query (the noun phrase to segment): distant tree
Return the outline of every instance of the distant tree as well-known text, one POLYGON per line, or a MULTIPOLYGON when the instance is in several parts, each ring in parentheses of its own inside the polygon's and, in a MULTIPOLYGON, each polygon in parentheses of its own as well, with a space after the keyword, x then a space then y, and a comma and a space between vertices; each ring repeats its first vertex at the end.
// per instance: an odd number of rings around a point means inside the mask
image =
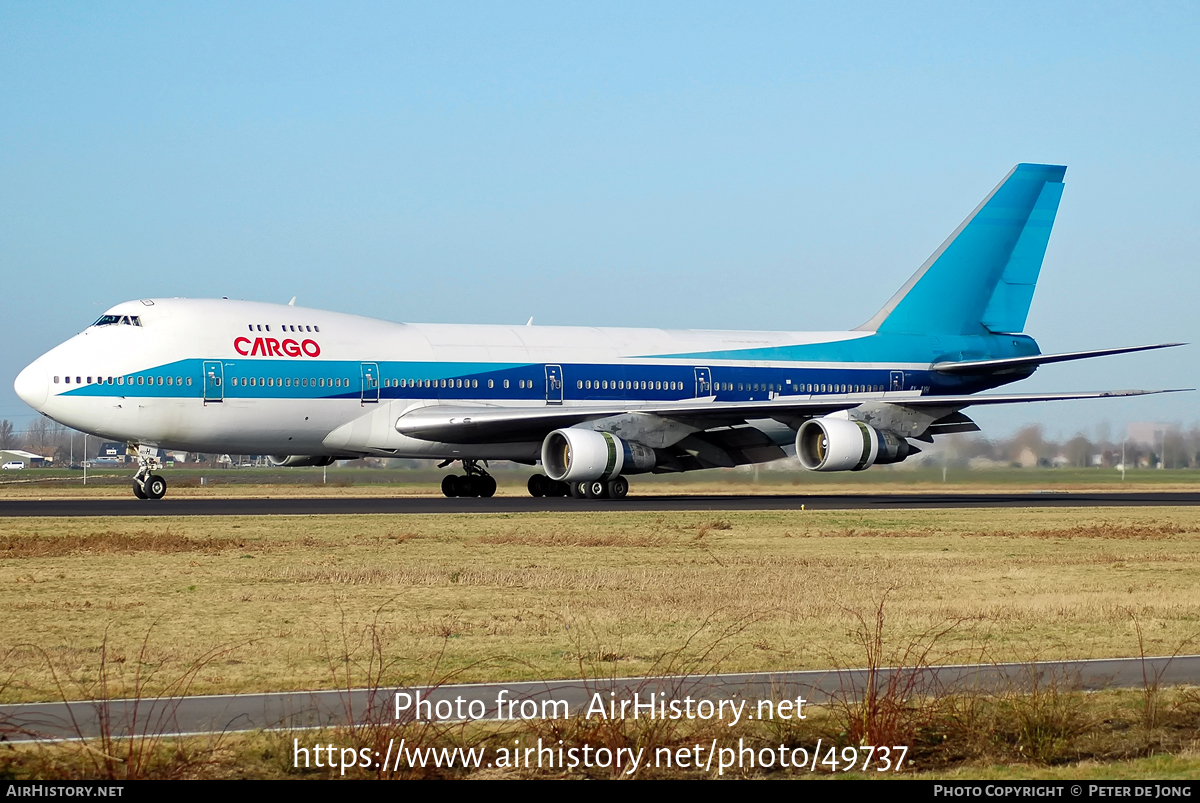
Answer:
POLYGON ((18 444, 13 424, 8 419, 0 420, 0 449, 8 449, 15 448, 18 444))
POLYGON ((1018 459, 1022 451, 1027 448, 1031 450, 1033 454, 1039 458, 1054 457, 1055 447, 1045 441, 1042 425, 1030 425, 1019 430, 1007 444, 1008 459, 1018 459))
POLYGON ((35 454, 44 455, 49 444, 50 434, 50 423, 48 419, 39 416, 32 420, 25 431, 24 444, 25 449, 35 454))
POLYGON ((1078 434, 1067 443, 1065 449, 1065 455, 1070 462, 1070 465, 1077 467, 1086 467, 1090 464, 1091 456, 1093 452, 1092 444, 1082 433, 1078 434))

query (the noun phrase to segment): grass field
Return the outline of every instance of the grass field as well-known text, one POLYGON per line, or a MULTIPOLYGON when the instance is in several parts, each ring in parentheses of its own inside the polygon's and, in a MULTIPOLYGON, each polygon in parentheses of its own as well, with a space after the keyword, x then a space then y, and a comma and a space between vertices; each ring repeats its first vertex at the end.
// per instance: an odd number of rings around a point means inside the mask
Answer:
POLYGON ((390 666, 385 682, 496 680, 677 671, 795 669, 861 665, 865 659, 859 622, 884 603, 887 661, 944 630, 931 655, 938 662, 1044 660, 1200 651, 1200 514, 1193 508, 703 513, 676 514, 608 513, 492 515, 98 519, 0 519, 0 652, 11 675, 0 698, 9 702, 85 696, 104 656, 118 679, 141 672, 142 691, 156 691, 196 667, 193 693, 329 687, 349 655, 365 658, 365 635, 373 622, 390 666), (146 640, 149 659, 133 661, 146 640))

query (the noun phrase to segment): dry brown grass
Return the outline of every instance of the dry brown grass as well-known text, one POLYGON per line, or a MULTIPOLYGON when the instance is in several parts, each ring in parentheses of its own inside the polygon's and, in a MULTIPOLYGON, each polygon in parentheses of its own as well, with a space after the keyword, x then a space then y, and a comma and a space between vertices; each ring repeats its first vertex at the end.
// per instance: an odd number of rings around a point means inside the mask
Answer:
MULTIPOLYGON (((81 675, 94 670, 105 631, 110 649, 132 652, 151 624, 159 621, 155 659, 167 677, 215 645, 252 642, 225 661, 205 667, 192 684, 196 692, 322 687, 329 684, 321 637, 345 614, 360 618, 390 602, 382 619, 398 672, 417 674, 443 649, 445 672, 464 669, 463 681, 574 676, 579 656, 611 656, 603 665, 625 676, 645 672, 704 623, 752 622, 736 636, 720 668, 730 671, 861 665, 851 611, 868 606, 889 587, 889 624, 899 638, 921 633, 943 621, 963 622, 946 641, 947 650, 978 644, 996 661, 1137 655, 1139 622, 1147 654, 1170 653, 1195 631, 1200 614, 1200 512, 1188 507, 1072 510, 805 511, 656 514, 612 512, 583 514, 119 519, 0 519, 0 605, 6 613, 0 652, 36 642, 63 667, 81 675), (576 637, 582 627, 592 636, 582 648, 576 637)), ((2 695, 5 700, 54 699, 53 689, 31 654, 17 650, 10 658, 17 674, 2 695)))
POLYGON ((0 536, 0 560, 23 558, 49 558, 73 555, 129 554, 137 552, 149 552, 163 554, 194 552, 214 553, 232 549, 247 549, 245 541, 219 537, 200 539, 173 532, 168 527, 163 531, 107 531, 61 536, 41 535, 17 536, 11 534, 0 536))

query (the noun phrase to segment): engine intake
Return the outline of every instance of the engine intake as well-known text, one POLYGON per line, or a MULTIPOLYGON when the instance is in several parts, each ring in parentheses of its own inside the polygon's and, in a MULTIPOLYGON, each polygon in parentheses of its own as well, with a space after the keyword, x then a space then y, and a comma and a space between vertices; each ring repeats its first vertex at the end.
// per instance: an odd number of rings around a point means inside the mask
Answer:
POLYGON ((878 430, 866 424, 841 417, 828 416, 808 420, 801 425, 796 436, 796 452, 803 468, 814 471, 832 471, 863 470, 874 464, 898 463, 917 451, 902 437, 892 432, 878 430))
POLYGON ((575 428, 566 428, 553 431, 544 440, 541 452, 542 463, 547 476, 556 481, 583 481, 604 480, 624 474, 644 473, 652 470, 656 462, 654 450, 640 444, 624 441, 611 433, 575 428))

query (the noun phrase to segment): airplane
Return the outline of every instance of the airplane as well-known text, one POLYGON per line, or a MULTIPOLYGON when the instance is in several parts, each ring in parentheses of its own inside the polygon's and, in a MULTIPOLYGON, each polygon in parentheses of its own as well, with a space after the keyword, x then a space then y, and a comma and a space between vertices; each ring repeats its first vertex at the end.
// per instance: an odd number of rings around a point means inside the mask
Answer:
POLYGON ((497 489, 487 461, 542 465, 526 486, 532 496, 626 497, 630 475, 740 466, 794 456, 811 471, 855 471, 903 461, 937 436, 980 429, 962 410, 971 406, 1142 395, 1156 390, 978 395, 1029 376, 1044 364, 1183 345, 1179 342, 1045 355, 1023 330, 1063 189, 1064 165, 1017 164, 879 311, 858 328, 844 332, 760 332, 544 326, 409 324, 299 307, 223 299, 143 299, 116 304, 84 331, 32 362, 15 379, 15 392, 35 410, 64 425, 125 444, 138 463, 132 490, 141 499, 161 499, 167 491, 158 450, 271 455, 275 466, 320 466, 359 457, 432 458, 462 464, 464 474, 443 477, 444 495, 491 497, 497 489))

